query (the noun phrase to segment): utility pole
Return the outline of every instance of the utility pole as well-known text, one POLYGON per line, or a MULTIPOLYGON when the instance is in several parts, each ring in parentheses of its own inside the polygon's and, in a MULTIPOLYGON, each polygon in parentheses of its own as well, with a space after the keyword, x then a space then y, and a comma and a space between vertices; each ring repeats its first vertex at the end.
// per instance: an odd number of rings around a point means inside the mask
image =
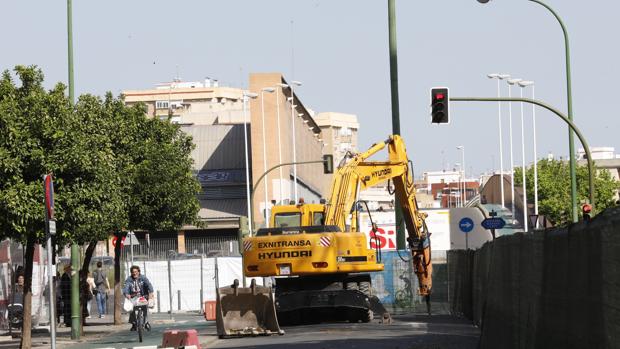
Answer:
MULTIPOLYGON (((79 339, 81 334, 81 312, 79 298, 79 281, 80 259, 80 254, 79 247, 76 243, 72 243, 71 248, 71 263, 72 267, 71 284, 71 339, 79 339)), ((68 57, 68 85, 69 99, 72 106, 75 102, 74 89, 73 56, 72 27, 72 0, 67 0, 67 11, 68 57)))
MULTIPOLYGON (((397 51, 396 26, 395 4, 395 0, 388 0, 388 13, 389 35, 390 78, 391 94, 392 124, 392 134, 400 135, 399 105, 398 84, 397 51)), ((397 234, 397 249, 405 249, 406 245, 404 224, 404 220, 402 211, 402 207, 398 198, 395 198, 395 218, 397 234)))

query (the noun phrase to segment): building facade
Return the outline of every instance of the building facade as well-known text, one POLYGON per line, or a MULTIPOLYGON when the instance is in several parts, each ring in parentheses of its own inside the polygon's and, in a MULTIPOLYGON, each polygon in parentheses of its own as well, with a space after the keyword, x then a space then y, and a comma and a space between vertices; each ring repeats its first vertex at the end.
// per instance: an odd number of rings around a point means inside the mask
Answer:
MULTIPOLYGON (((269 214, 269 208, 276 202, 286 203, 304 198, 306 202, 318 202, 322 195, 322 190, 332 177, 323 174, 323 167, 320 163, 294 166, 284 166, 272 172, 254 188, 254 201, 252 214, 248 209, 248 183, 253 186, 267 169, 282 163, 321 160, 323 152, 323 143, 321 130, 299 98, 291 89, 280 73, 258 73, 250 75, 249 90, 220 86, 215 81, 193 82, 176 81, 159 84, 153 89, 124 91, 123 95, 126 105, 145 103, 147 115, 180 124, 181 129, 192 137, 196 147, 192 153, 195 174, 201 185, 202 190, 198 195, 200 206, 199 216, 207 222, 207 228, 201 229, 190 226, 183 227, 176 237, 179 252, 186 252, 185 246, 190 246, 188 239, 197 239, 201 236, 220 236, 236 238, 245 218, 251 216, 256 223, 253 228, 264 224, 264 217, 269 214), (246 176, 246 148, 248 152, 248 176, 246 176), (254 98, 243 96, 250 96, 254 93, 258 96, 254 98)), ((196 251, 188 247, 187 252, 196 251)))
MULTIPOLYGON (((328 112, 323 112, 315 115, 314 118, 321 129, 324 149, 323 150, 324 154, 333 154, 333 164, 335 170, 349 151, 353 153, 358 152, 358 134, 359 124, 356 115, 351 114, 328 112)), ((329 181, 323 189, 323 195, 329 198, 331 187, 329 181)))

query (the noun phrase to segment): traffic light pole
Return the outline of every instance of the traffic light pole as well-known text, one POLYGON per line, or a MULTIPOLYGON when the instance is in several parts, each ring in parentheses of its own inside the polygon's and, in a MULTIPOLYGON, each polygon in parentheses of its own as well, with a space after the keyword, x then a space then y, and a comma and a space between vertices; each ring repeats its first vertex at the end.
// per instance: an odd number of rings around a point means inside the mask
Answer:
MULTIPOLYGON (((594 213, 595 200, 594 196, 595 190, 594 185, 594 175, 595 175, 593 162, 589 147, 587 142, 577 127, 570 118, 551 106, 541 101, 527 98, 506 98, 502 97, 498 98, 486 97, 450 97, 449 101, 465 101, 488 102, 523 102, 540 106, 552 112, 558 116, 575 132, 586 152, 589 175, 589 193, 590 203, 592 206, 594 213)), ((577 203, 577 196, 576 191, 571 190, 571 203, 577 203)), ((576 204, 571 205, 576 207, 576 204)))
MULTIPOLYGON (((389 37, 389 51, 390 73, 391 98, 392 120, 392 134, 400 135, 399 104, 398 79, 397 52, 396 23, 395 4, 395 0, 388 0, 388 15, 389 37)), ((395 202, 395 218, 397 234, 397 248, 400 250, 406 248, 404 221, 400 200, 396 199, 395 202)))

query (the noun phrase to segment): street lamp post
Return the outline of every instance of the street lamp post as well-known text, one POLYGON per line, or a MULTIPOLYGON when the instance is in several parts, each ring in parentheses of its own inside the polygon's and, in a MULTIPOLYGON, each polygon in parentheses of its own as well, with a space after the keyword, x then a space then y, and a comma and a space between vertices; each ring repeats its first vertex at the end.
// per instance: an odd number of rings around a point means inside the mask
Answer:
MULTIPOLYGON (((537 154, 537 147, 536 124, 536 117, 535 112, 536 108, 535 105, 532 105, 532 114, 533 136, 534 174, 534 213, 538 218, 538 182, 537 165, 538 161, 537 154)), ((535 100, 535 87, 533 81, 522 81, 518 84, 523 88, 530 86, 532 87, 532 99, 535 100)), ((536 217, 535 229, 539 227, 538 219, 536 217)))
POLYGON ((457 191, 458 195, 455 200, 455 207, 462 207, 461 188, 461 173, 462 167, 461 163, 455 163, 454 166, 455 166, 454 170, 456 171, 456 167, 458 167, 458 168, 457 191))
MULTIPOLYGON (((298 81, 292 81, 290 85, 291 93, 291 126, 292 130, 293 156, 293 163, 297 163, 296 154, 296 139, 295 118, 295 105, 294 103, 295 99, 294 90, 294 86, 300 86, 303 84, 298 81)), ((294 194, 294 200, 296 204, 298 201, 298 195, 297 180, 298 182, 297 173, 297 164, 293 164, 294 194)))
MULTIPOLYGON (((567 116, 568 120, 572 122, 573 120, 572 95, 571 83, 570 54, 569 43, 567 30, 563 22, 557 13, 548 5, 538 0, 528 0, 542 6, 552 13, 560 25, 563 32, 565 47, 565 60, 566 74, 568 115, 567 116)), ((571 193, 572 217, 573 222, 578 222, 577 194, 576 179, 576 168, 574 148, 573 131, 570 125, 568 129, 569 137, 569 161, 570 171, 571 193)), ((477 0, 481 3, 486 3, 490 0, 477 0)))
MULTIPOLYGON (((263 154, 263 170, 266 171, 267 169, 267 161, 266 144, 265 121, 264 98, 264 92, 272 93, 276 90, 272 87, 265 87, 261 89, 261 103, 262 125, 262 132, 263 154)), ((269 181, 265 180, 264 184, 264 188, 265 194, 264 192, 265 202, 265 209, 264 213, 265 225, 269 216, 268 213, 269 209, 268 190, 268 182, 269 181)))
POLYGON ((252 210, 250 189, 251 185, 250 181, 249 164, 249 156, 247 128, 249 123, 247 117, 247 102, 249 98, 255 99, 258 95, 256 93, 244 92, 243 95, 243 105, 244 127, 244 141, 245 159, 246 181, 247 212, 248 217, 249 231, 250 237, 252 234, 252 219, 253 215, 252 210))
MULTIPOLYGON (((523 111, 524 105, 522 101, 520 102, 521 122, 521 137, 522 159, 522 189, 523 195, 522 193, 523 199, 523 219, 524 231, 528 233, 528 213, 527 200, 525 166, 525 150, 524 127, 524 109, 523 111)), ((520 98, 523 98, 523 87, 520 90, 520 98)))
POLYGON ((464 207, 464 205, 467 201, 466 192, 466 177, 465 156, 465 150, 463 145, 455 147, 460 150, 461 150, 462 154, 462 165, 461 167, 463 175, 462 179, 463 183, 462 185, 463 191, 462 205, 460 206, 464 207))
MULTIPOLYGON (((278 153, 279 159, 278 163, 282 163, 282 151, 280 121, 280 108, 279 93, 280 89, 288 88, 289 85, 282 83, 278 83, 277 86, 281 88, 276 88, 276 101, 277 121, 278 143, 278 153)), ((279 202, 282 203, 283 197, 283 170, 281 166, 279 169, 279 202)))
MULTIPOLYGON (((512 117, 512 103, 509 103, 509 116, 510 150, 511 174, 511 202, 512 216, 514 221, 515 215, 515 200, 514 177, 514 165, 513 142, 512 117)), ((522 81, 522 79, 516 78, 507 80, 508 85, 508 97, 511 98, 511 87, 516 83, 522 81)))
MULTIPOLYGON (((502 131, 501 108, 501 100, 498 104, 498 113, 499 135, 499 140, 500 162, 500 179, 501 203, 502 207, 505 207, 504 183, 503 172, 503 150, 502 131)), ((511 78, 509 74, 503 74, 493 73, 487 75, 488 78, 493 79, 497 79, 497 90, 498 98, 501 98, 500 84, 500 80, 511 78)))

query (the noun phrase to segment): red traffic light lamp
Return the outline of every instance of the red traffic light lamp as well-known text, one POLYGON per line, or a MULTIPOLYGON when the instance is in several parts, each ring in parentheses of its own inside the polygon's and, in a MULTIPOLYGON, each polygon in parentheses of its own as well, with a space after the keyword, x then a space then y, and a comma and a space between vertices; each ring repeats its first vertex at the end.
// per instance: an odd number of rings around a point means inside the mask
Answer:
POLYGON ((446 87, 438 87, 434 88, 431 88, 431 109, 432 123, 443 124, 449 124, 449 89, 446 87))

